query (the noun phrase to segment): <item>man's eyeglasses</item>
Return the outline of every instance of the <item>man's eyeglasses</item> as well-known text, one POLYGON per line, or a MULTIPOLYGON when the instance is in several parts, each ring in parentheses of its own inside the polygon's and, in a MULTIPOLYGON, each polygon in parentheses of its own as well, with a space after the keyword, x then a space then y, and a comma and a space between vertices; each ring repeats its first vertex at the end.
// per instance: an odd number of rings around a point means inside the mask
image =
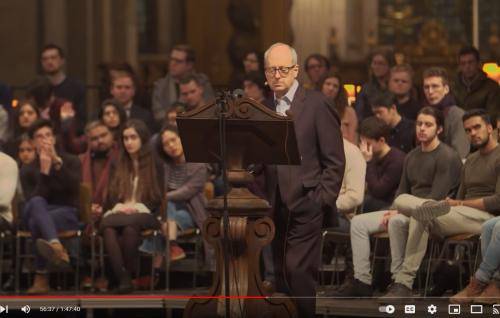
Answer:
POLYGON ((170 57, 169 60, 171 62, 175 62, 173 63, 180 64, 186 62, 186 60, 184 59, 180 59, 172 57, 170 57))
POLYGON ((291 70, 297 66, 295 65, 291 65, 293 66, 285 67, 287 66, 275 67, 271 67, 265 68, 265 73, 268 75, 272 75, 274 76, 278 71, 281 76, 285 76, 288 75, 291 70))

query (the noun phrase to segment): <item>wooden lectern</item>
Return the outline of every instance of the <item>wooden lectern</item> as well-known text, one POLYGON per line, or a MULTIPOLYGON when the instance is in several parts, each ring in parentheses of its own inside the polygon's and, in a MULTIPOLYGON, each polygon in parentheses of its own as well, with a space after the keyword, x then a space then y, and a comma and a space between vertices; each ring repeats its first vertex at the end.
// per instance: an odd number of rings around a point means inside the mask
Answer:
MULTIPOLYGON (((229 273, 230 317, 298 317, 294 303, 286 296, 266 298, 272 293, 263 286, 260 273, 260 254, 263 247, 272 241, 275 231, 274 223, 268 215, 271 207, 267 201, 259 198, 251 193, 246 186, 254 177, 244 169, 250 164, 300 164, 300 158, 297 147, 293 122, 290 118, 281 116, 259 103, 246 98, 227 98, 224 106, 227 173, 231 191, 227 194, 227 208, 229 212, 229 273)), ((220 162, 220 118, 221 106, 214 102, 178 116, 177 122, 187 162, 220 162)), ((225 299, 216 296, 225 296, 224 279, 224 254, 222 217, 224 209, 224 197, 217 197, 209 202, 207 208, 212 216, 206 220, 202 231, 204 237, 215 249, 217 261, 213 284, 208 295, 216 297, 205 299, 191 299, 185 309, 183 317, 225 317, 225 299)))

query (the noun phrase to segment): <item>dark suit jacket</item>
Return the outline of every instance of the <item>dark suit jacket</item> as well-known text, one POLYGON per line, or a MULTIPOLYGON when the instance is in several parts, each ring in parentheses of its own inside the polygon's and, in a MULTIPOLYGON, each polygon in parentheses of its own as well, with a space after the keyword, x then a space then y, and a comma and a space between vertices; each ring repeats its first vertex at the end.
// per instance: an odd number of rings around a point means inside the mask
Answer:
POLYGON ((298 147, 301 158, 301 166, 285 165, 267 168, 268 197, 273 205, 276 197, 276 187, 279 183, 281 199, 290 211, 297 211, 303 206, 304 200, 310 199, 319 205, 325 213, 329 214, 328 218, 335 224, 336 216, 336 202, 342 183, 345 165, 345 158, 338 114, 330 109, 327 101, 321 93, 304 89, 299 87, 293 99, 290 110, 293 118, 298 147))
POLYGON ((151 133, 155 133, 157 130, 156 123, 154 120, 152 113, 148 110, 144 108, 137 105, 133 104, 130 110, 130 118, 133 119, 137 119, 141 120, 146 124, 149 129, 151 133))

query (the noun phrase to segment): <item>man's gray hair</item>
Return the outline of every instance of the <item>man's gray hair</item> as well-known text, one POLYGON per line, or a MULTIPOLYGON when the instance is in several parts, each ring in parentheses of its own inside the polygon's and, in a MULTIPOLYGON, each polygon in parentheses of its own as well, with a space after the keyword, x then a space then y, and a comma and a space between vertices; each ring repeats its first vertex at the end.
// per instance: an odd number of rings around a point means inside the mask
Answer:
POLYGON ((265 51, 264 56, 264 60, 266 65, 267 64, 268 56, 270 51, 274 48, 278 46, 285 46, 289 48, 292 56, 292 64, 295 65, 297 64, 298 58, 297 54, 294 48, 284 43, 278 42, 273 44, 265 51))

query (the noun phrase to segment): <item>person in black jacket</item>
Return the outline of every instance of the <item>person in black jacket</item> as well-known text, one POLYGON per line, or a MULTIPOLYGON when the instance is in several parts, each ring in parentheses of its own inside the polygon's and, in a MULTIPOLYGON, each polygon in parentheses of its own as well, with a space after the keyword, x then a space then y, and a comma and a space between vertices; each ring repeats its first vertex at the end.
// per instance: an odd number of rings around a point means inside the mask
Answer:
POLYGON ((155 215, 158 211, 161 205, 163 189, 163 173, 162 168, 156 161, 149 142, 150 136, 149 130, 141 120, 130 120, 125 124, 122 134, 120 152, 120 157, 115 169, 111 172, 111 179, 104 207, 97 205, 93 205, 94 215, 105 211, 99 228, 103 234, 105 247, 110 259, 112 270, 115 278, 120 282, 116 292, 121 293, 131 292, 133 288, 132 278, 137 272, 138 249, 141 242, 140 231, 147 229, 160 229, 160 224, 155 215))
POLYGON ((126 113, 128 119, 138 119, 144 122, 149 129, 156 132, 156 122, 154 121, 152 113, 148 110, 134 103, 134 99, 136 92, 136 83, 132 74, 124 71, 117 71, 112 81, 110 93, 114 99, 121 103, 126 113))
POLYGON ((57 151, 55 145, 55 137, 52 124, 49 120, 39 119, 30 127, 28 134, 34 141, 38 158, 30 164, 23 166, 21 170, 21 181, 26 200, 26 204, 23 211, 22 217, 25 224, 31 232, 33 238, 36 242, 38 250, 36 254, 36 273, 34 283, 27 293, 45 293, 49 291, 48 279, 45 267, 47 258, 54 265, 63 267, 69 265, 69 255, 59 240, 57 233, 61 231, 78 230, 78 215, 77 208, 79 196, 80 168, 80 162, 77 157, 57 151))

